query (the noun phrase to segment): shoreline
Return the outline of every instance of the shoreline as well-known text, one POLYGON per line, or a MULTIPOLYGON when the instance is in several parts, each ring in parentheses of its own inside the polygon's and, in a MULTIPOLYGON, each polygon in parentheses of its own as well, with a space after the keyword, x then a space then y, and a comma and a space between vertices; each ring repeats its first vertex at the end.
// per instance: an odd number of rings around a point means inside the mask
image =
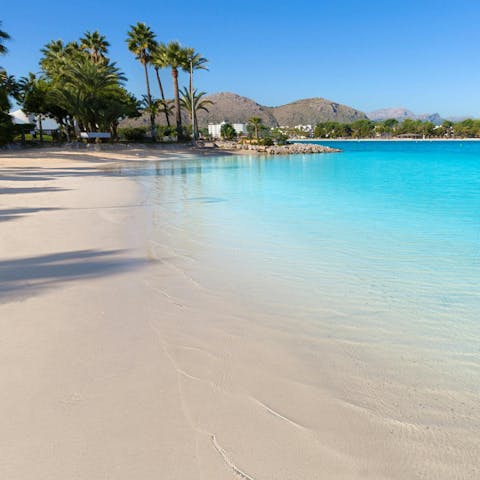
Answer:
POLYGON ((480 138, 420 138, 416 139, 410 138, 358 138, 338 138, 334 139, 322 138, 314 138, 310 139, 289 139, 289 141, 301 143, 316 142, 385 142, 466 142, 464 141, 473 142, 480 141, 480 138))
POLYGON ((120 174, 122 168, 198 157, 189 150, 160 156, 156 152, 139 149, 126 153, 110 152, 30 151, 0 157, 0 189, 1 195, 0 323, 2 330, 2 360, 0 378, 5 393, 0 399, 2 418, 0 477, 20 479, 98 478, 99 473, 122 480, 139 477, 143 480, 205 477, 213 480, 238 477, 291 479, 302 478, 336 479, 357 477, 400 479, 425 477, 426 463, 436 471, 426 478, 453 478, 460 460, 469 460, 471 438, 462 432, 455 446, 438 442, 439 424, 434 409, 425 417, 403 417, 393 405, 405 397, 405 389, 395 381, 393 366, 385 362, 376 377, 367 367, 369 358, 359 345, 339 344, 307 324, 264 313, 206 287, 189 274, 190 252, 180 252, 164 227, 175 215, 170 204, 156 204, 152 183, 120 174), (382 393, 380 406, 376 395, 379 387, 382 393))

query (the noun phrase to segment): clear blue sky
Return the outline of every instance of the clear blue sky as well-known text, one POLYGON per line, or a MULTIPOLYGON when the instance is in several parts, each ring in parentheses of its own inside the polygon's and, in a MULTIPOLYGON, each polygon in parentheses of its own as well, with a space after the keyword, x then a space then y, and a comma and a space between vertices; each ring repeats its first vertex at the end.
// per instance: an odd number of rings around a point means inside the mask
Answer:
MULTIPOLYGON (((230 91, 248 96, 263 104, 276 105, 302 98, 320 96, 366 111, 384 107, 404 106, 417 112, 480 116, 480 3, 476 0, 402 0, 397 2, 348 0, 310 1, 195 1, 190 0, 78 1, 51 0, 47 2, 2 0, 0 16, 4 29, 12 36, 9 55, 0 60, 10 73, 21 76, 37 70, 41 47, 51 39, 74 40, 86 30, 100 30, 112 44, 110 55, 128 76, 128 89, 139 95, 144 91, 142 70, 126 47, 125 36, 130 24, 141 20, 151 26, 163 42, 174 39, 197 49, 210 60, 210 71, 197 74, 197 86, 209 92, 230 91)), ((165 71, 162 76, 170 83, 169 73, 165 71)))

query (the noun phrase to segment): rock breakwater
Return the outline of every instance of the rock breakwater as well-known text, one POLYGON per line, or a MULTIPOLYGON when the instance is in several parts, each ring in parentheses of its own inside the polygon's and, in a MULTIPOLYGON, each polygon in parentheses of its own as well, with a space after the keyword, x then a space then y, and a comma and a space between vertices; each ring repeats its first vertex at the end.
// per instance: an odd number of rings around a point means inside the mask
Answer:
POLYGON ((245 151, 270 155, 310 154, 325 153, 332 153, 341 152, 341 150, 317 144, 301 143, 296 143, 284 145, 263 146, 263 145, 246 144, 233 142, 216 142, 216 146, 221 149, 230 151, 235 150, 245 151))

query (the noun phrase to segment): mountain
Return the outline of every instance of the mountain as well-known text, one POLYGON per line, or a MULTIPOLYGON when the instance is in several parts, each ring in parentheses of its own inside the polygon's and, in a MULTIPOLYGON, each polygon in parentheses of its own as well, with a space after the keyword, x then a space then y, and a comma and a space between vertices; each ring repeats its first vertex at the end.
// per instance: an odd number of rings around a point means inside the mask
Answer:
POLYGON ((465 116, 451 116, 444 119, 455 123, 463 121, 467 119, 472 119, 477 117, 473 116, 463 115, 465 116))
POLYGON ((214 105, 208 106, 209 112, 202 111, 198 112, 198 121, 201 126, 205 126, 209 123, 219 123, 223 121, 230 123, 247 123, 251 117, 260 117, 265 125, 272 126, 277 126, 278 122, 268 107, 263 106, 248 98, 233 93, 223 92, 210 95, 205 97, 208 100, 212 101, 214 105))
MULTIPOLYGON (((277 126, 315 125, 319 122, 328 121, 335 121, 343 123, 348 123, 360 119, 368 118, 364 113, 347 106, 321 98, 302 99, 285 105, 274 107, 263 106, 251 99, 230 92, 222 92, 209 95, 204 98, 213 102, 213 105, 208 106, 209 112, 198 111, 198 120, 200 127, 205 127, 210 123, 219 123, 223 121, 231 123, 247 123, 251 117, 260 117, 265 125, 272 127, 277 126)), ((138 119, 125 119, 120 123, 120 127, 148 125, 148 117, 144 114, 138 119)), ((165 124, 164 114, 159 114, 156 119, 157 123, 161 125, 165 124)), ((182 110, 182 121, 186 124, 190 123, 187 113, 182 110)), ((172 116, 171 121, 174 125, 174 117, 172 116)))
POLYGON ((401 107, 396 108, 386 108, 373 111, 367 114, 368 118, 374 121, 381 121, 389 119, 395 119, 401 121, 408 119, 425 121, 429 121, 439 126, 444 120, 438 113, 430 114, 416 114, 409 110, 401 107))
POLYGON ((334 121, 342 123, 350 123, 357 120, 364 119, 368 117, 362 112, 347 106, 322 98, 310 98, 300 100, 284 105, 276 107, 271 107, 270 110, 276 119, 279 125, 284 126, 307 125, 315 125, 320 122, 330 121, 334 121))
POLYGON ((435 114, 420 114, 416 116, 419 120, 432 122, 433 124, 438 125, 440 125, 446 120, 437 113, 433 113, 435 114))

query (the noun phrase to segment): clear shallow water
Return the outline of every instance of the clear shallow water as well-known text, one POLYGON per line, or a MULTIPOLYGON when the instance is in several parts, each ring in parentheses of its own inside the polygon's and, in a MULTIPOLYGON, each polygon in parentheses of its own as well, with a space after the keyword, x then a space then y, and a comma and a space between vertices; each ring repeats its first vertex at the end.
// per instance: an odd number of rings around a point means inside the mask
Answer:
POLYGON ((249 306, 319 325, 333 337, 396 349, 422 352, 452 359, 451 368, 463 367, 470 391, 478 392, 480 354, 480 142, 331 142, 345 151, 338 154, 266 158, 239 156, 228 156, 179 162, 163 162, 145 170, 142 179, 154 208, 153 236, 182 259, 181 267, 201 284, 215 291, 227 292, 249 306))

